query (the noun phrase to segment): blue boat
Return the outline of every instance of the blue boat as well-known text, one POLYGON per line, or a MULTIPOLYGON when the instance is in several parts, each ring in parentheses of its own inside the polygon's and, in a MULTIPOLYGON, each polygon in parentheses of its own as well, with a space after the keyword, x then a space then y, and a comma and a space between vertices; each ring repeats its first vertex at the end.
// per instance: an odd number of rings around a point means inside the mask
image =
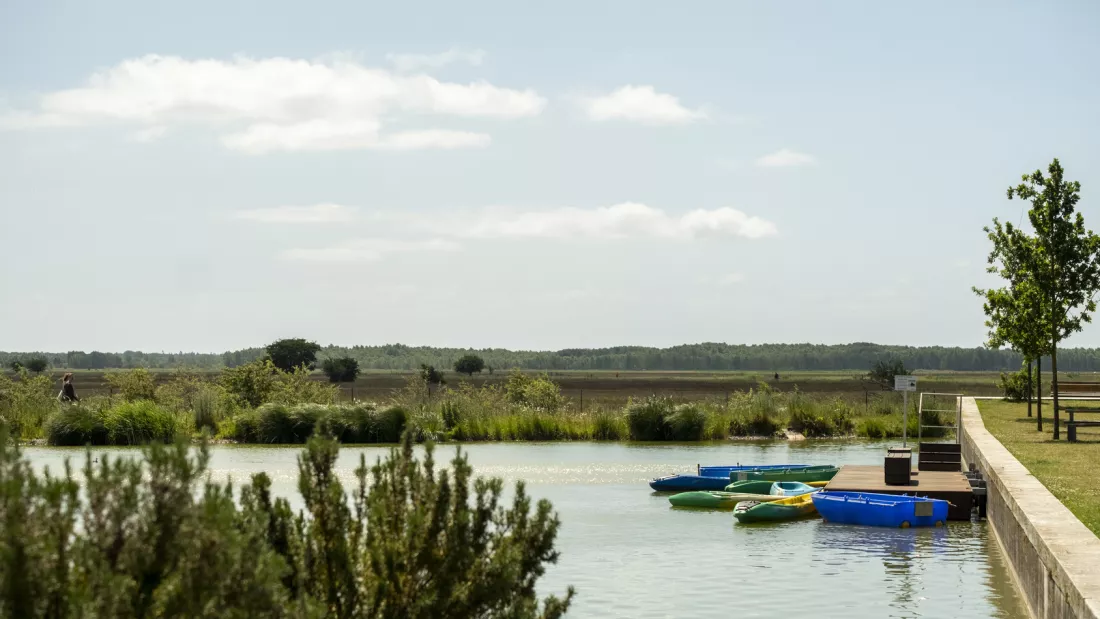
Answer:
POLYGON ((841 491, 823 491, 811 495, 814 505, 826 522, 884 527, 903 528, 929 526, 941 526, 946 523, 949 505, 947 501, 913 496, 841 491))
POLYGON ((652 480, 649 485, 653 490, 682 492, 700 490, 724 490, 729 483, 729 477, 723 477, 679 474, 677 475, 670 475, 652 480))
POLYGON ((776 464, 774 465, 746 465, 724 466, 704 466, 698 467, 698 475, 705 476, 720 476, 729 479, 732 472, 747 471, 760 471, 782 469, 794 469, 807 467, 811 465, 789 464, 776 464))
POLYGON ((801 482, 774 482, 771 487, 769 494, 773 496, 795 496, 809 493, 821 489, 813 487, 801 482))
POLYGON ((725 490, 726 486, 730 484, 731 475, 740 472, 760 472, 774 470, 782 470, 804 468, 810 465, 795 465, 782 464, 772 465, 699 466, 697 475, 677 474, 654 479, 650 484, 652 490, 681 492, 703 490, 725 490))

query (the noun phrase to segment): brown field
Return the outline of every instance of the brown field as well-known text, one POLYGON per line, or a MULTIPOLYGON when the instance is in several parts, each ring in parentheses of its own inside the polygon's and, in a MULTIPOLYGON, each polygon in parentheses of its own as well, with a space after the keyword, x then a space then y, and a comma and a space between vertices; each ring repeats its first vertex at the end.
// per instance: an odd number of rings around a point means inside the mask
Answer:
MULTIPOLYGON (((835 395, 868 400, 885 394, 881 388, 862 379, 858 372, 843 372, 813 371, 780 373, 780 380, 775 380, 773 374, 761 372, 680 372, 646 371, 625 372, 601 371, 594 372, 560 371, 547 373, 561 388, 564 395, 577 402, 609 404, 621 404, 628 399, 653 395, 668 396, 686 401, 726 397, 730 394, 756 388, 762 380, 775 390, 835 395)), ((959 393, 978 396, 1000 394, 995 384, 998 374, 993 372, 918 372, 920 390, 926 392, 959 393)), ((385 399, 404 386, 414 372, 366 371, 353 383, 340 385, 342 392, 348 399, 375 400, 385 399)), ((110 389, 103 371, 77 371, 74 383, 80 395, 109 395, 110 389)), ((448 387, 455 387, 464 382, 476 387, 491 384, 503 384, 507 379, 507 373, 482 374, 469 377, 447 371, 446 378, 448 387)), ((173 371, 155 371, 158 381, 170 381, 173 371)), ((322 374, 314 373, 315 380, 326 380, 322 374)), ((54 372, 59 384, 61 372, 54 372)), ((217 373, 211 372, 209 377, 214 378, 217 373)))

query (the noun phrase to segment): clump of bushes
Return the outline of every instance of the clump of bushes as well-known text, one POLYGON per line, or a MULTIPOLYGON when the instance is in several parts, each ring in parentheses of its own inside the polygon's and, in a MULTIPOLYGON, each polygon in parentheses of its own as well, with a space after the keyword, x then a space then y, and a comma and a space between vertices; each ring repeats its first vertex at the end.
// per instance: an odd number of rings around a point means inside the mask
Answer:
POLYGON ((59 413, 50 418, 47 428, 47 438, 50 445, 67 446, 96 445, 135 445, 153 442, 171 442, 179 435, 187 433, 190 429, 179 416, 147 400, 131 402, 121 402, 111 406, 100 406, 84 404, 64 407, 59 413))
POLYGON ((234 418, 229 431, 229 437, 242 442, 278 444, 301 444, 315 434, 336 439, 344 443, 394 443, 398 441, 408 422, 408 413, 403 407, 395 406, 378 409, 371 403, 358 403, 351 405, 335 405, 303 404, 292 406, 281 404, 268 404, 241 414, 234 418))
POLYGON ((1028 399, 1029 390, 1034 388, 1030 380, 1027 369, 1023 368, 1018 371, 1011 373, 1000 373, 998 381, 998 387, 1001 391, 1006 401, 1017 402, 1024 401, 1028 399))
POLYGON ((695 404, 675 404, 671 398, 651 397, 640 402, 628 405, 627 420, 631 439, 642 441, 695 441, 703 439, 707 423, 707 414, 695 404))

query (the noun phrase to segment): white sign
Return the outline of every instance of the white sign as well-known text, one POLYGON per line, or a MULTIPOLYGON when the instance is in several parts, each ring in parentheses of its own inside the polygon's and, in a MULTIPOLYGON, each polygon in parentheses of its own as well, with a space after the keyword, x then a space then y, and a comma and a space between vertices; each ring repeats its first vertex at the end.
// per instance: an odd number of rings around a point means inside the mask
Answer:
POLYGON ((896 375, 894 378, 894 391, 917 391, 917 377, 909 375, 896 375))

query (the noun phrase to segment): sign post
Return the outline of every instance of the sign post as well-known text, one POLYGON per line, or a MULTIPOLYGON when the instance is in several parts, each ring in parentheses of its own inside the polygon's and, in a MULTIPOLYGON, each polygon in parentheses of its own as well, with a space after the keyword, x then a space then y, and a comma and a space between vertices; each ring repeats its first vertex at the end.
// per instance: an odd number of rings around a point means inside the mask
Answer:
MULTIPOLYGON (((903 447, 907 446, 908 413, 907 396, 910 391, 916 392, 917 380, 916 376, 908 375, 896 375, 894 378, 894 390, 903 392, 903 447)), ((918 424, 922 421, 918 418, 918 424)))

